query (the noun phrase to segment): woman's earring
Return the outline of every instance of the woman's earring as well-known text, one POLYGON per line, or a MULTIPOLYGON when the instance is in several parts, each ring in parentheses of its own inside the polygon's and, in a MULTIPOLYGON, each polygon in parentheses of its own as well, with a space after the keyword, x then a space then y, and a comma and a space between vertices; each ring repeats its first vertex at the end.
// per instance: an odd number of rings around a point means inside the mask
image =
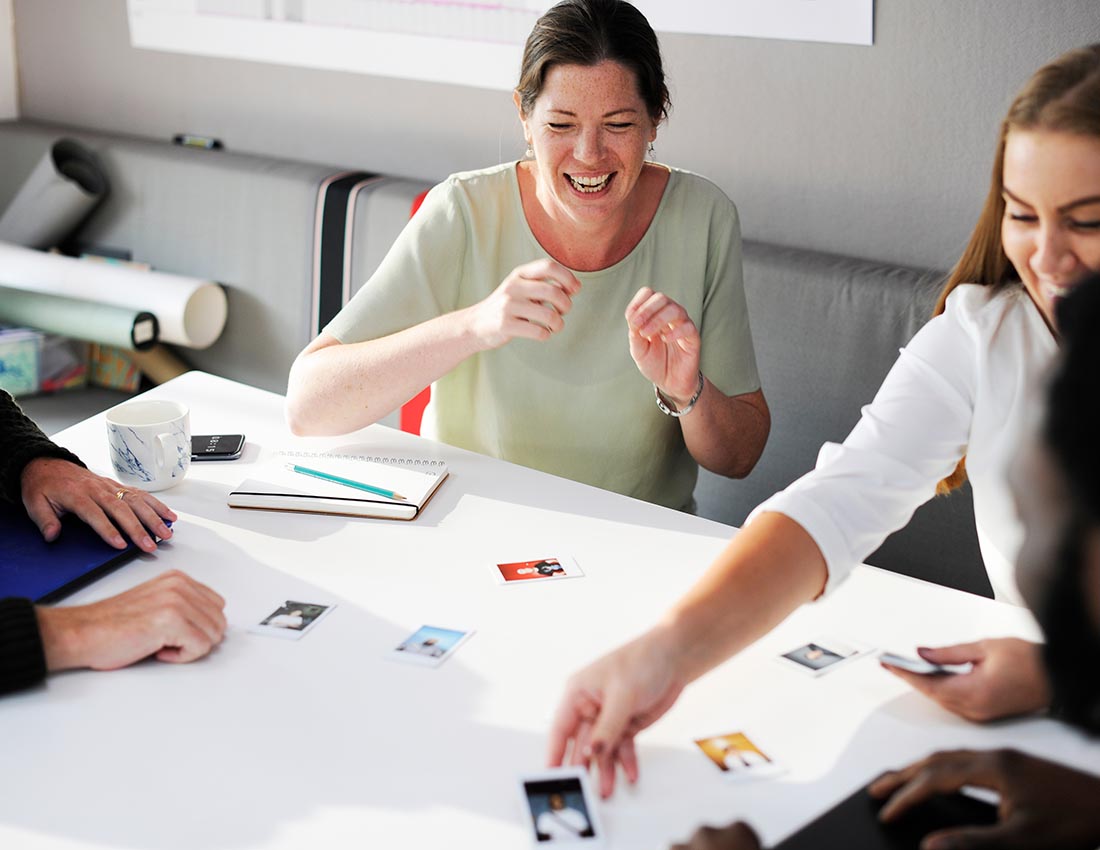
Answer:
POLYGON ((530 159, 534 158, 534 152, 532 146, 528 144, 525 154, 526 158, 530 159))
POLYGON ((653 160, 655 151, 654 145, 651 141, 648 146, 647 157, 648 159, 653 160))

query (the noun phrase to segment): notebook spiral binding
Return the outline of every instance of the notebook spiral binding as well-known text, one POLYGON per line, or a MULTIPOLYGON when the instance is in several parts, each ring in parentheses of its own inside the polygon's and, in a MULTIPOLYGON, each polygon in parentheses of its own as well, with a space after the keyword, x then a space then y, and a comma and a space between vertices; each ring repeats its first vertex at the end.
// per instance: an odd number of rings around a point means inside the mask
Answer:
POLYGON ((447 465, 445 461, 435 459, 373 455, 330 453, 286 450, 276 453, 282 457, 313 458, 326 458, 343 460, 364 461, 376 463, 402 466, 443 468, 447 465))

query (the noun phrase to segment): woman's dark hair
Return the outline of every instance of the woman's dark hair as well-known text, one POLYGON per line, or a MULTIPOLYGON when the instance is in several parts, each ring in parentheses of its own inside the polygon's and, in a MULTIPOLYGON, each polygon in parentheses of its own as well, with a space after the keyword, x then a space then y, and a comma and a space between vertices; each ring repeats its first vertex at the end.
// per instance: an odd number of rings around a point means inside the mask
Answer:
POLYGON ((547 73, 553 66, 569 64, 591 67, 609 59, 633 71, 637 82, 638 92, 655 124, 667 117, 671 104, 665 80, 657 36, 644 15, 626 0, 562 0, 538 19, 526 42, 517 90, 524 115, 529 115, 543 87, 547 73))

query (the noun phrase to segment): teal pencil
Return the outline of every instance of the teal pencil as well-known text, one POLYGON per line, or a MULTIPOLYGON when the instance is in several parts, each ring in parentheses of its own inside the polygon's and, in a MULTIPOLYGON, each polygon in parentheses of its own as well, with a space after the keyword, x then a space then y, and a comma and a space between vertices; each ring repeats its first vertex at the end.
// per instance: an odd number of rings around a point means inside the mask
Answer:
POLYGON ((393 491, 312 469, 288 463, 285 467, 294 472, 378 495, 395 500, 406 501, 405 497, 393 491))

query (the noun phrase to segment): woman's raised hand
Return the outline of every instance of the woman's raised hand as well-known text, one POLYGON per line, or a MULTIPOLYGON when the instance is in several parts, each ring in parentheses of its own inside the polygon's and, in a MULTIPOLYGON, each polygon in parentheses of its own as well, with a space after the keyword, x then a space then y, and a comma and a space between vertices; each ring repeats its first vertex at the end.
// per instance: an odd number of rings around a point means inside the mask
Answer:
POLYGON ((571 309, 572 299, 580 290, 580 282, 570 270, 550 259, 542 259, 516 267, 487 298, 470 308, 471 330, 483 351, 497 348, 517 337, 545 341, 564 327, 564 317, 571 309))
POLYGON ((664 396, 680 408, 687 404, 696 392, 700 363, 701 338, 698 328, 682 306, 662 293, 643 286, 635 295, 625 311, 631 355, 643 376, 658 387, 664 396))

